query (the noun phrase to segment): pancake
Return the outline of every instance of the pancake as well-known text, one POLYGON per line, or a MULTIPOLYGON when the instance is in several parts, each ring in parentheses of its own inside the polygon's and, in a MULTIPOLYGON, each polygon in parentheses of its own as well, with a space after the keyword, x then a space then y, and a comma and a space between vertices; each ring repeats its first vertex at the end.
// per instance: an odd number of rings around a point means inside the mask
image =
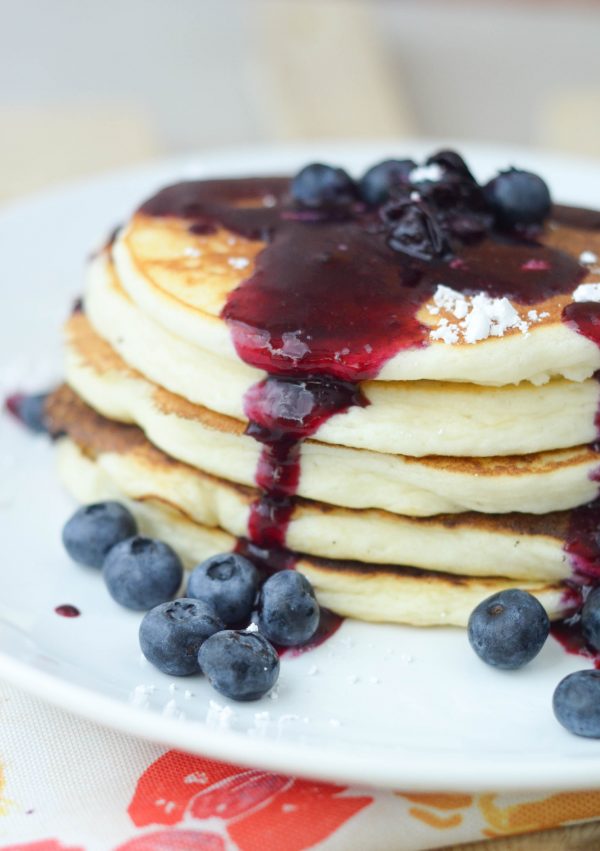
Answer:
MULTIPOLYGON (((485 515, 473 512, 424 518, 405 517, 378 510, 350 510, 307 500, 296 500, 286 528, 286 545, 290 549, 325 558, 380 564, 408 564, 431 570, 471 576, 506 576, 517 579, 557 581, 571 577, 572 568, 563 548, 570 535, 571 518, 567 512, 545 515, 485 515)), ((236 538, 248 537, 252 504, 259 498, 258 490, 232 484, 176 461, 153 447, 137 428, 118 424, 98 416, 65 389, 51 398, 48 408, 52 430, 65 436, 61 449, 62 469, 77 468, 80 456, 92 458, 118 491, 130 499, 159 502, 172 507, 204 526, 219 527, 236 538)))
MULTIPOLYGON (((556 379, 536 388, 527 382, 500 388, 435 381, 363 381, 359 391, 368 402, 366 406, 356 405, 327 419, 315 434, 321 442, 373 451, 416 456, 430 455, 477 456, 532 453, 589 443, 597 438, 596 416, 600 401, 600 384, 594 379, 578 382, 556 379)), ((241 362, 216 356, 204 347, 206 341, 199 335, 202 345, 194 345, 164 329, 162 325, 147 316, 123 291, 106 256, 102 254, 92 265, 85 299, 86 313, 95 330, 133 367, 155 383, 193 403, 245 422, 244 399, 250 388, 266 374, 241 362)))
MULTIPOLYGON (((537 514, 567 509, 594 500, 598 493, 597 477, 600 455, 593 447, 585 446, 533 455, 477 458, 424 457, 419 459, 340 447, 307 440, 300 449, 301 471, 297 494, 304 498, 349 508, 380 508, 392 513, 421 516, 468 511, 493 513, 522 512, 537 514)), ((72 387, 93 408, 110 419, 137 424, 153 444, 171 456, 217 477, 253 487, 261 449, 257 442, 245 434, 242 422, 219 415, 157 387, 125 364, 103 339, 95 334, 84 314, 73 314, 67 325, 67 378, 72 387)))
MULTIPOLYGON (((412 624, 419 626, 449 625, 466 626, 471 611, 482 599, 504 588, 519 587, 535 595, 553 618, 563 617, 572 611, 572 603, 561 585, 542 582, 513 581, 506 579, 460 577, 395 565, 387 566, 321 559, 299 554, 295 567, 312 582, 320 603, 341 615, 368 621, 412 624)), ((236 539, 214 527, 203 526, 170 506, 155 499, 131 500, 116 488, 114 482, 94 460, 79 452, 62 454, 60 472, 64 484, 78 501, 88 503, 114 498, 128 506, 136 518, 141 532, 165 541, 177 551, 188 569, 213 554, 234 549, 236 539)))
MULTIPOLYGON (((185 183, 165 190, 138 210, 120 233, 112 250, 120 281, 141 310, 181 340, 201 344, 215 355, 235 362, 238 358, 229 327, 222 317, 230 295, 254 274, 266 243, 244 236, 211 220, 209 228, 197 226, 204 223, 202 211, 211 192, 222 194, 218 208, 222 219, 232 218, 232 211, 249 210, 272 223, 283 221, 288 213, 284 200, 288 182, 264 180, 185 183)), ((579 284, 598 282, 598 275, 590 266, 559 293, 548 296, 538 282, 553 272, 539 261, 545 250, 530 243, 515 247, 518 274, 530 269, 531 293, 525 284, 510 303, 521 325, 504 328, 501 336, 488 336, 470 343, 460 337, 449 344, 439 337, 442 322, 457 324, 456 316, 429 298, 421 305, 415 318, 425 328, 424 345, 406 345, 383 364, 376 378, 388 381, 437 380, 499 385, 529 381, 541 383, 556 375, 579 381, 590 377, 600 366, 600 351, 594 342, 579 333, 573 324, 561 321, 562 312, 579 284)), ((550 265, 568 265, 567 258, 577 259, 583 251, 600 255, 600 230, 596 222, 557 210, 554 219, 547 222, 539 242, 553 253, 550 265)), ((461 254, 467 268, 480 263, 489 276, 502 271, 504 254, 489 256, 488 241, 478 247, 465 247, 461 254)), ((459 273, 444 266, 432 282, 450 286, 459 273)))

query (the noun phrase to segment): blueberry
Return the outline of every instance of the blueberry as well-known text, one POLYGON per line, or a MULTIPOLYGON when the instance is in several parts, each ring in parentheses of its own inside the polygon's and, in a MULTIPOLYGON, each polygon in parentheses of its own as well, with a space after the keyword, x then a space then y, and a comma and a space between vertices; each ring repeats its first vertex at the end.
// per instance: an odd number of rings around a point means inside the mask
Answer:
POLYGON ((255 700, 261 697, 271 689, 277 680, 280 666, 278 655, 267 639, 258 633, 247 633, 230 630, 215 633, 200 646, 198 658, 201 670, 215 689, 226 697, 241 701, 255 700))
POLYGON ((502 172, 485 186, 484 191, 488 201, 495 213, 499 224, 504 226, 527 225, 541 224, 550 212, 551 204, 551 197, 546 183, 538 176, 529 172, 512 168, 506 171, 502 172))
POLYGON ((588 595, 583 606, 581 614, 581 626, 583 635, 587 643, 597 650, 600 650, 600 588, 595 588, 588 595))
POLYGON ((271 576, 264 584, 259 597, 258 610, 258 618, 259 628, 270 641, 281 646, 296 646, 306 643, 316 633, 320 617, 320 610, 310 583, 303 575, 291 570, 285 570, 271 576))
POLYGON ((600 670, 589 669, 575 672, 565 677, 556 687, 553 697, 553 705, 554 713, 559 723, 569 731, 577 735, 592 738, 600 738, 600 670))
POLYGON ((126 507, 116 501, 107 501, 84 506, 78 509, 65 525, 62 534, 63 545, 72 559, 77 562, 92 567, 101 568, 108 553, 115 545, 136 534, 137 526, 134 518, 126 507))
POLYGON ((457 152, 448 149, 444 149, 430 156, 426 161, 426 166, 434 165, 438 165, 443 171, 475 183, 475 179, 462 157, 457 152))
POLYGON ((389 159, 381 162, 373 166, 364 174, 359 183, 359 190, 362 200, 372 206, 378 206, 386 202, 395 188, 405 188, 409 186, 409 178, 411 171, 417 167, 413 160, 397 160, 389 159))
POLYGON ((391 201, 384 213, 390 226, 388 244, 393 250, 421 260, 430 260, 443 257, 450 253, 450 246, 444 233, 429 206, 421 202, 413 202, 396 204, 391 201))
POLYGON ((45 408, 48 397, 48 393, 29 395, 17 393, 8 397, 4 403, 9 412, 31 431, 35 433, 45 433, 48 431, 46 419, 46 413, 45 408))
POLYGON ((224 627, 211 606, 202 601, 184 597, 157 605, 146 613, 140 624, 139 633, 140 647, 145 657, 155 666, 164 673, 175 676, 183 676, 199 672, 198 653, 201 646, 206 639, 224 627))
POLYGON ((259 584, 259 576, 256 568, 246 557, 233 553, 226 553, 213 556, 200 564, 194 569, 188 581, 187 592, 188 597, 200 599, 212 605, 217 614, 227 626, 238 625, 247 620, 251 614, 259 584))
POLYGON ((180 559, 170 546, 157 540, 139 536, 135 536, 119 543, 110 550, 103 564, 103 577, 109 592, 115 601, 127 608, 138 610, 147 610, 172 598, 180 586, 183 576, 183 569, 180 559))
POLYGON ((472 647, 480 658, 489 665, 505 669, 516 669, 531 661, 540 651, 549 633, 550 625, 548 615, 537 599, 530 594, 518 589, 509 589, 497 593, 484 600, 473 610, 468 623, 468 637, 472 647))
POLYGON ((318 163, 313 163, 303 168, 293 179, 291 185, 291 192, 293 200, 304 207, 313 208, 326 208, 347 206, 357 200, 357 189, 355 183, 345 170, 338 168, 318 163))

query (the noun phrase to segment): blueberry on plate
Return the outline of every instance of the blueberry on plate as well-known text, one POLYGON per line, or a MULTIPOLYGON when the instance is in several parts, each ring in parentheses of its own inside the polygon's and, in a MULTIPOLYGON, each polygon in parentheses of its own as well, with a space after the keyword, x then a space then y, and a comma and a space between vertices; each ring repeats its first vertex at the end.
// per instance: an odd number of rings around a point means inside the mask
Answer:
POLYGON ((137 531, 136 521, 127 508, 116 501, 106 501, 83 506, 75 512, 63 527, 62 536, 63 544, 67 552, 74 561, 92 567, 101 568, 108 553, 116 544, 135 535, 137 531))
POLYGON ((584 638, 587 643, 597 650, 600 650, 600 588, 595 588, 588 595, 583 606, 581 614, 581 627, 584 638))
POLYGON ((264 584, 259 595, 258 610, 258 623, 260 631, 273 643, 283 646, 299 646, 310 640, 315 633, 319 624, 320 610, 311 584, 302 574, 292 570, 285 570, 271 576, 264 584))
POLYGON ((200 564, 191 572, 187 588, 187 596, 202 600, 212 605, 216 613, 227 626, 239 625, 248 620, 252 611, 259 585, 259 576, 256 567, 246 558, 238 554, 230 552, 213 556, 200 564))
POLYGON ((326 208, 347 206, 357 200, 357 188, 355 183, 345 170, 320 163, 314 163, 306 166, 296 174, 291 183, 291 194, 294 201, 301 206, 311 208, 326 208))
POLYGON ((541 224, 548 215, 551 207, 551 196, 547 185, 538 175, 525 171, 513 168, 501 173, 487 184, 484 189, 485 197, 492 208, 500 225, 508 226, 541 224))
POLYGON ((359 192, 362 200, 371 206, 378 206, 386 202, 394 188, 400 189, 409 187, 409 182, 410 173, 417 167, 415 162, 409 159, 399 160, 390 159, 381 162, 371 167, 359 181, 359 192))
POLYGON ((171 599, 177 591, 183 578, 183 568, 180 559, 171 547, 161 541, 141 536, 135 536, 122 541, 110 550, 104 562, 102 570, 104 580, 109 592, 115 601, 127 608, 138 610, 148 610, 171 599))
POLYGON ((554 713, 559 723, 569 731, 580 736, 592 738, 600 738, 600 670, 590 669, 575 672, 565 677, 556 687, 553 697, 553 707, 554 713))
POLYGON ((258 700, 271 689, 277 680, 280 666, 278 655, 267 639, 259 633, 249 633, 226 630, 210 636, 200 647, 198 658, 201 670, 215 689, 228 698, 240 701, 258 700))
POLYGON ((538 600, 527 592, 517 589, 509 589, 497 593, 484 600, 473 610, 468 623, 468 639, 475 652, 484 662, 495 667, 506 669, 518 669, 533 659, 540 651, 549 634, 550 624, 548 615, 538 600))
POLYGON ((141 622, 139 630, 139 641, 142 652, 147 659, 162 672, 174 676, 185 676, 199 672, 198 653, 203 642, 213 634, 223 629, 223 624, 216 615, 211 606, 201 601, 184 597, 160 604, 147 612, 141 622))
POLYGON ((46 433, 48 430, 46 420, 46 413, 45 409, 48 393, 28 395, 20 393, 16 393, 7 398, 5 404, 7 410, 32 432, 37 433, 46 433))

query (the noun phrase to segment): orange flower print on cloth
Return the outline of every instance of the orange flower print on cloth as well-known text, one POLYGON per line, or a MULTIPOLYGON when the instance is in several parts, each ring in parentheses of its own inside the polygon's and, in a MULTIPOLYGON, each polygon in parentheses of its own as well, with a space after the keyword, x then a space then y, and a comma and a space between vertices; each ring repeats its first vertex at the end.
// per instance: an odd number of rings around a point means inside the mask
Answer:
POLYGON ((242 851, 302 851, 324 840, 360 811, 372 803, 373 797, 348 793, 347 786, 301 780, 209 760, 176 751, 169 751, 153 763, 140 778, 128 812, 137 827, 182 825, 178 830, 149 833, 121 846, 117 851, 153 851, 158 848, 196 848, 209 851, 220 851, 225 845, 216 831, 215 820, 222 828, 222 836, 242 851), (210 831, 202 833, 203 823, 209 823, 210 831), (159 846, 157 836, 163 844, 159 846))
POLYGON ((469 808, 473 801, 473 797, 467 794, 429 793, 404 793, 396 792, 397 795, 405 798, 412 803, 421 806, 414 806, 409 809, 409 814, 430 827, 440 830, 444 830, 460 826, 463 822, 463 814, 459 811, 469 808))
POLYGON ((501 803, 501 796, 490 794, 480 796, 477 802, 480 811, 489 827, 483 834, 489 837, 523 833, 550 828, 573 821, 586 821, 600 818, 600 790, 556 793, 537 800, 501 803))

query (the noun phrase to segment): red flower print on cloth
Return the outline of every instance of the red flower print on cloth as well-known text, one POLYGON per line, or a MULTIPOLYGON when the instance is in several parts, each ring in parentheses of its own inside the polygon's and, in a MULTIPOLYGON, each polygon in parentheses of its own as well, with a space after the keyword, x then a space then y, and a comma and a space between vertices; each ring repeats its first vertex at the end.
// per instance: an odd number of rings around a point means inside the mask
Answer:
MULTIPOLYGON (((152 764, 141 777, 128 810, 131 820, 139 827, 151 825, 176 825, 184 821, 187 828, 208 819, 221 819, 230 838, 241 851, 302 851, 325 839, 374 800, 371 796, 345 795, 348 787, 286 777, 264 771, 248 769, 170 750, 152 764)), ((125 845, 118 851, 151 851, 154 845, 125 845)))
POLYGON ((46 840, 36 841, 29 843, 7 846, 2 847, 0 851, 84 851, 83 847, 65 846, 56 840, 52 839, 46 840))
POLYGON ((115 851, 225 851, 225 845, 221 837, 216 834, 191 830, 172 830, 168 829, 155 832, 135 838, 118 847, 115 851))

